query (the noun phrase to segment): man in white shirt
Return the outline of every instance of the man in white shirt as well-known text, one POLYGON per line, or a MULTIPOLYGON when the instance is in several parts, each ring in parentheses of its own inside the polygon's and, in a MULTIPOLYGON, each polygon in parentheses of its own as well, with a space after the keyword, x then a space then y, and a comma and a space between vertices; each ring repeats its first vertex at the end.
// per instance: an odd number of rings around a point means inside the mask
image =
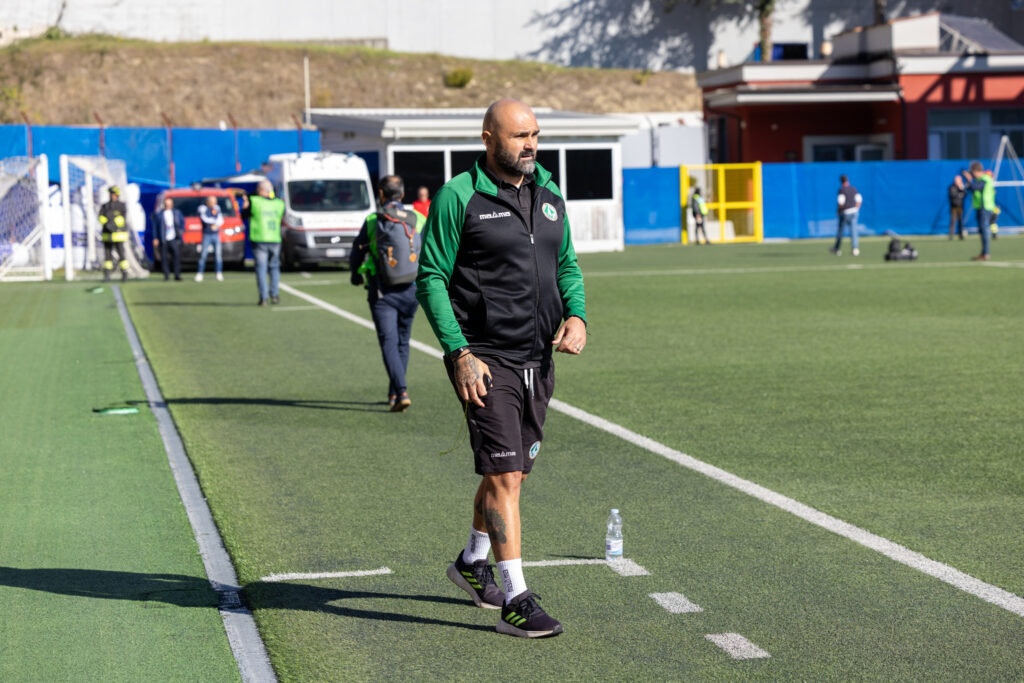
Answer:
POLYGON ((184 217, 181 211, 175 208, 172 197, 165 197, 163 201, 163 208, 155 211, 152 217, 154 252, 159 254, 165 281, 169 280, 172 263, 175 280, 181 280, 181 250, 184 228, 184 217))
POLYGON ((222 282, 222 249, 219 231, 224 222, 224 216, 218 205, 216 196, 211 195, 206 198, 206 203, 198 208, 198 214, 202 224, 202 240, 198 265, 198 270, 195 278, 197 282, 202 282, 205 269, 206 259, 210 251, 214 252, 216 279, 222 282))

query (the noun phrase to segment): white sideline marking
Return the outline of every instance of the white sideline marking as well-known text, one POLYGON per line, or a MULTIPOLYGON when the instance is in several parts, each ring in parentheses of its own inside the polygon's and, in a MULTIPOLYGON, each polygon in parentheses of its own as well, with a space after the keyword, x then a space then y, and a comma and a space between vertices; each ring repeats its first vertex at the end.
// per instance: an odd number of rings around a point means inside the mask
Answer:
POLYGON ((311 279, 312 275, 309 273, 305 271, 300 271, 300 276, 306 279, 311 279))
MULTIPOLYGON (((867 547, 899 563, 921 572, 1024 618, 1024 598, 973 577, 951 566, 931 559, 885 538, 872 533, 700 460, 609 421, 553 398, 550 402, 551 408, 640 447, 785 511, 813 524, 867 547)), ((374 329, 373 323, 282 283, 281 288, 326 310, 369 329, 374 329)), ((411 346, 439 359, 444 356, 439 350, 416 341, 410 341, 411 346)))
POLYGON ((724 633, 720 634, 709 634, 704 637, 726 652, 734 659, 744 659, 771 658, 770 654, 755 645, 741 635, 736 633, 724 633))
MULTIPOLYGON (((886 263, 852 263, 846 264, 808 266, 729 268, 640 270, 636 271, 587 271, 586 278, 605 277, 668 276, 727 275, 746 274, 802 272, 889 269, 901 268, 900 264, 886 263)), ((926 268, 949 268, 986 266, 1017 267, 1024 267, 1024 262, 1014 261, 994 261, 984 262, 958 261, 956 262, 933 262, 925 263, 915 262, 906 265, 915 269, 926 268)))
POLYGON ((532 561, 522 561, 522 567, 545 567, 579 565, 606 565, 621 576, 640 576, 651 575, 648 571, 631 559, 625 559, 610 561, 598 558, 567 559, 532 561))
POLYGON ((653 599, 662 607, 669 612, 674 614, 703 612, 702 608, 691 601, 681 594, 676 592, 669 592, 665 593, 652 593, 648 595, 653 599))
POLYGON ((336 578, 343 578, 358 577, 378 575, 388 575, 394 573, 387 566, 372 570, 360 570, 337 572, 307 573, 288 573, 274 574, 260 578, 260 581, 265 583, 272 582, 278 582, 294 580, 310 580, 336 578))
POLYGON ((274 306, 271 310, 275 312, 300 311, 319 310, 319 307, 310 305, 311 306, 274 306))

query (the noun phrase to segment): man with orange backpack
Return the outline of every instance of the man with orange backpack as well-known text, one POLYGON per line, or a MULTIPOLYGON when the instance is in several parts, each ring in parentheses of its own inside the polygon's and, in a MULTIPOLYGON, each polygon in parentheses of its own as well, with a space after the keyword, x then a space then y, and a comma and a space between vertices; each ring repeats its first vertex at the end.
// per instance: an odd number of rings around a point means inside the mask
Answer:
POLYGON ((417 274, 422 230, 427 218, 415 210, 406 209, 401 201, 404 196, 404 184, 400 177, 392 175, 381 179, 378 186, 379 212, 368 216, 353 244, 350 256, 351 283, 355 286, 366 285, 367 296, 389 380, 388 403, 392 412, 402 412, 411 405, 406 383, 406 372, 409 356, 409 342, 412 326, 418 308, 415 280, 417 274))

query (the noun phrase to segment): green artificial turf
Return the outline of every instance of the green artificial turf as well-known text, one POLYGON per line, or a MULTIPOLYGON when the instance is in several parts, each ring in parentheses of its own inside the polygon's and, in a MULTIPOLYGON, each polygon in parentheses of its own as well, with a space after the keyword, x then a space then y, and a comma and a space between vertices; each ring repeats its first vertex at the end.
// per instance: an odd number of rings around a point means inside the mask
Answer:
MULTIPOLYGON (((413 350, 408 379, 414 406, 405 414, 389 414, 383 404, 387 384, 374 334, 284 292, 280 308, 257 309, 252 274, 229 273, 224 284, 141 282, 125 291, 132 314, 254 610, 274 666, 283 680, 486 678, 696 680, 1014 680, 1024 677, 1020 648, 1024 619, 562 414, 549 412, 544 445, 522 497, 525 560, 600 557, 608 507, 624 511, 626 555, 650 571, 649 576, 621 577, 602 565, 526 569, 527 582, 567 632, 539 643, 495 635, 496 612, 476 609, 444 576, 444 569, 465 542, 476 481, 467 445, 441 456, 462 437, 461 414, 439 361, 413 350), (737 632, 771 654, 771 659, 734 661, 703 636, 737 632), (271 573, 365 570, 384 566, 392 575, 263 583, 271 573), (674 590, 704 608, 697 614, 669 614, 647 596, 674 590)), ((588 292, 589 344, 581 358, 559 357, 556 397, 1023 596, 1020 529, 1024 516, 1020 406, 1024 238, 1003 237, 994 244, 999 265, 968 264, 976 244, 917 239, 920 262, 883 264, 884 241, 864 240, 860 259, 832 257, 822 242, 710 247, 647 247, 581 257, 588 292)), ((368 318, 363 292, 348 285, 345 272, 286 273, 285 282, 344 309, 368 318)), ((413 337, 434 345, 421 315, 413 337)))
POLYGON ((130 348, 109 287, 94 295, 86 284, 0 284, 0 344, 5 356, 0 377, 0 634, 0 681, 52 681, 235 680, 239 677, 209 583, 176 490, 157 427, 147 407, 130 348), (142 406, 137 414, 103 415, 94 410, 123 405, 142 406))

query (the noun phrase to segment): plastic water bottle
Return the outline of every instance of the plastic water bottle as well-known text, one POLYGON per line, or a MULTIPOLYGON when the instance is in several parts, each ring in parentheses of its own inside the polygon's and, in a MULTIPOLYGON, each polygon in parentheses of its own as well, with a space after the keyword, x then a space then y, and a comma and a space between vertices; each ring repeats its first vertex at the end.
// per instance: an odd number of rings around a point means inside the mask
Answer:
POLYGON ((618 509, 612 509, 607 522, 607 529, 605 543, 605 559, 608 561, 621 560, 623 556, 623 547, 622 520, 618 509))

